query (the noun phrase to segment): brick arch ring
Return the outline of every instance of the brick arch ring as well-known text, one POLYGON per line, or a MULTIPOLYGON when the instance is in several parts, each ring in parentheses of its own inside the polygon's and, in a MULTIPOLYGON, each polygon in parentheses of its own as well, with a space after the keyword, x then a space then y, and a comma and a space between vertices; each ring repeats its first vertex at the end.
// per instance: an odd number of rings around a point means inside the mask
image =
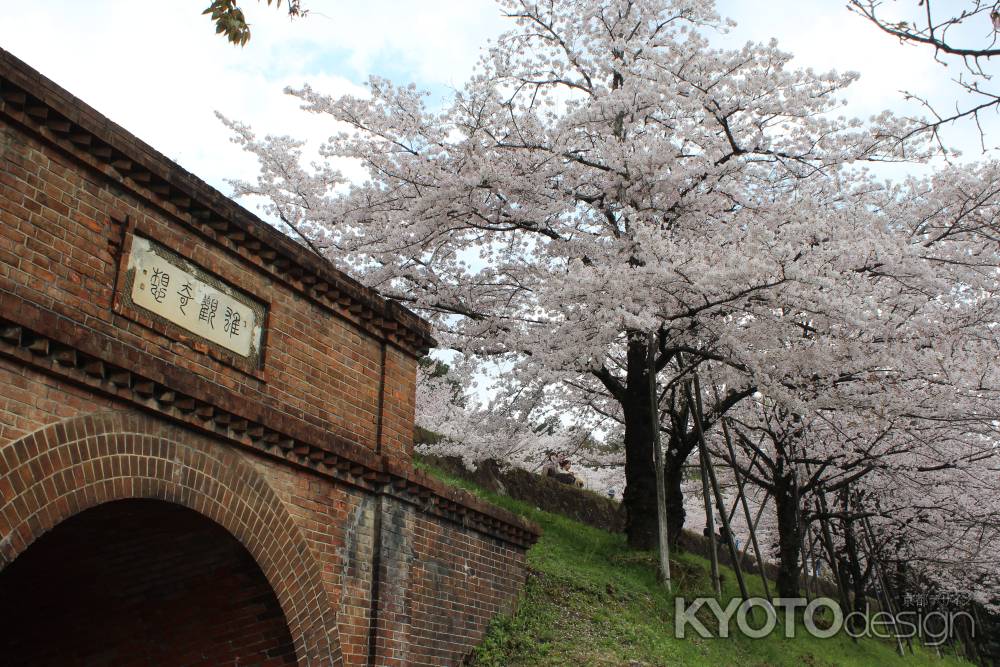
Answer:
POLYGON ((122 411, 87 415, 53 424, 0 447, 0 572, 42 535, 64 520, 84 510, 110 501, 134 498, 158 499, 188 507, 218 524, 239 540, 254 558, 277 596, 294 642, 298 664, 313 667, 343 664, 335 613, 324 588, 317 559, 283 503, 263 477, 231 449, 208 438, 137 413, 122 411))

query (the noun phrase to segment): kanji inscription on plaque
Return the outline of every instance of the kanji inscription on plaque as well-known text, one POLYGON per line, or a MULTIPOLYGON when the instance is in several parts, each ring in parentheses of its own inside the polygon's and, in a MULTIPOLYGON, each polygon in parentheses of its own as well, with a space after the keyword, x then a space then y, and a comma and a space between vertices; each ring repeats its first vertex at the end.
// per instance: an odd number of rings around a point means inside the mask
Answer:
POLYGON ((151 240, 135 235, 133 239, 128 266, 131 282, 131 300, 134 304, 212 343, 249 359, 257 358, 261 346, 264 306, 253 298, 209 275, 197 267, 151 240))

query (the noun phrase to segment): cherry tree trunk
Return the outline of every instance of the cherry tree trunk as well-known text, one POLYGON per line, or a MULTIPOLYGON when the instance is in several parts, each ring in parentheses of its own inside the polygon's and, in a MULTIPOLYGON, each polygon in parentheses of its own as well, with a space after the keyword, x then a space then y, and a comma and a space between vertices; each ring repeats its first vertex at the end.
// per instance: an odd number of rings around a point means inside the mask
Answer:
MULTIPOLYGON (((864 614, 867 598, 865 590, 866 578, 862 570, 858 543, 854 527, 854 521, 848 513, 849 509, 845 503, 845 517, 843 521, 845 551, 851 580, 854 606, 854 610, 864 614)), ((853 628, 860 630, 863 626, 859 619, 864 617, 860 615, 853 618, 853 628)))
POLYGON ((648 352, 644 338, 640 335, 630 337, 627 360, 627 379, 622 404, 625 427, 625 471, 626 483, 623 496, 623 503, 626 514, 626 533, 629 546, 635 549, 651 550, 657 547, 657 534, 656 477, 654 465, 653 422, 647 372, 648 352))
POLYGON ((690 452, 681 447, 675 434, 671 434, 664 458, 664 472, 669 544, 672 548, 676 548, 686 519, 682 486, 684 478, 684 464, 690 452))
POLYGON ((790 473, 782 471, 780 466, 774 477, 776 512, 777 516, 779 568, 777 580, 778 597, 799 597, 800 560, 801 544, 801 529, 798 519, 798 510, 796 506, 796 495, 793 488, 794 478, 790 473))

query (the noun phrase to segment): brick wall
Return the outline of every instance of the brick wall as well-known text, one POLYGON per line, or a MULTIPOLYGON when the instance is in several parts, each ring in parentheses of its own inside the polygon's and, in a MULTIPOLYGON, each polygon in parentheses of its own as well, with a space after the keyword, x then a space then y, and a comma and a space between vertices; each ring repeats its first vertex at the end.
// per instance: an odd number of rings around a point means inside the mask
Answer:
POLYGON ((0 445, 14 441, 46 425, 113 406, 113 402, 87 391, 59 381, 30 367, 19 364, 10 359, 0 356, 0 434, 0 445))
MULTIPOLYGON (((241 544, 265 579, 249 583, 249 568, 232 569, 208 546, 193 570, 221 568, 220 585, 177 583, 205 600, 190 599, 191 619, 178 619, 184 604, 158 619, 176 634, 173 644, 191 647, 148 661, 160 665, 185 665, 197 649, 186 629, 208 609, 234 632, 257 619, 271 628, 260 635, 275 638, 280 615, 299 665, 459 665, 494 614, 511 607, 524 576, 523 556, 538 530, 521 519, 429 478, 412 467, 416 359, 433 343, 425 323, 330 267, 0 49, 0 580, 22 586, 28 566, 57 554, 84 562, 102 544, 55 540, 62 525, 104 504, 140 498, 162 500, 208 518, 241 544), (137 235, 150 238, 268 306, 264 361, 255 368, 218 353, 204 341, 122 302, 122 266, 137 235), (243 581, 253 596, 225 586, 243 581)), ((67 616, 114 622, 114 614, 88 610, 76 584, 47 588, 43 608, 65 601, 67 616)), ((122 618, 147 630, 115 633, 57 631, 66 646, 94 638, 123 647, 128 637, 155 638, 145 611, 122 618)), ((247 651, 243 639, 234 642, 244 664, 288 657, 284 638, 247 651)), ((19 626, 0 623, 0 645, 44 648, 19 626)), ((165 532, 141 542, 116 541, 115 554, 150 553, 165 532)), ((165 521, 174 534, 199 540, 196 525, 165 521)), ((127 609, 147 593, 122 579, 121 587, 137 596, 118 605, 127 609)), ((129 573, 114 557, 100 557, 109 569, 129 573)), ((222 664, 235 655, 216 654, 206 664, 222 664)))
MULTIPOLYGON (((70 157, 54 152, 0 120, 0 146, 3 156, 0 179, 0 289, 76 322, 79 336, 92 331, 115 337, 130 348, 156 356, 174 367, 187 369, 253 403, 267 406, 322 429, 336 437, 376 450, 377 440, 381 355, 381 344, 340 317, 257 270, 255 266, 167 218, 166 214, 110 181, 73 167, 70 157), (269 322, 262 379, 240 371, 196 349, 197 343, 185 344, 156 330, 151 321, 135 322, 116 313, 112 306, 125 232, 149 237, 269 304, 269 322)), ((414 411, 406 377, 415 375, 415 359, 395 351, 391 356, 395 390, 387 397, 386 410, 396 419, 414 411)), ((400 452, 401 443, 397 436, 388 438, 385 453, 400 452)), ((395 436, 396 426, 391 424, 386 433, 395 436)))
POLYGON ((383 603, 379 608, 377 654, 382 665, 459 665, 482 637, 490 620, 498 613, 510 612, 524 578, 523 552, 512 550, 501 541, 470 531, 456 528, 423 515, 407 504, 387 499, 382 515, 379 573, 379 596, 383 603))

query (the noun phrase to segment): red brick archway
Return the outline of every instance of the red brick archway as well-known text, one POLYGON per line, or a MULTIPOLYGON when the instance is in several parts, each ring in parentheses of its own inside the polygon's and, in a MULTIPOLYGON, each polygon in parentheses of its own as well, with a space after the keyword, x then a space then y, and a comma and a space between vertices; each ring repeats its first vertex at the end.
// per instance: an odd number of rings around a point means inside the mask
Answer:
POLYGON ((135 498, 157 499, 186 506, 222 526, 249 551, 274 590, 291 632, 299 664, 313 666, 341 665, 342 661, 335 614, 322 584, 318 562, 284 505, 265 481, 235 451, 194 433, 133 412, 109 412, 58 422, 0 448, 0 527, 0 571, 10 564, 40 536, 64 520, 87 509, 111 501, 135 498))
POLYGON ((275 593, 247 549, 223 528, 199 513, 177 504, 148 499, 128 499, 104 503, 70 517, 39 538, 0 574, 0 653, 4 667, 234 667, 297 667, 294 643, 275 593))

